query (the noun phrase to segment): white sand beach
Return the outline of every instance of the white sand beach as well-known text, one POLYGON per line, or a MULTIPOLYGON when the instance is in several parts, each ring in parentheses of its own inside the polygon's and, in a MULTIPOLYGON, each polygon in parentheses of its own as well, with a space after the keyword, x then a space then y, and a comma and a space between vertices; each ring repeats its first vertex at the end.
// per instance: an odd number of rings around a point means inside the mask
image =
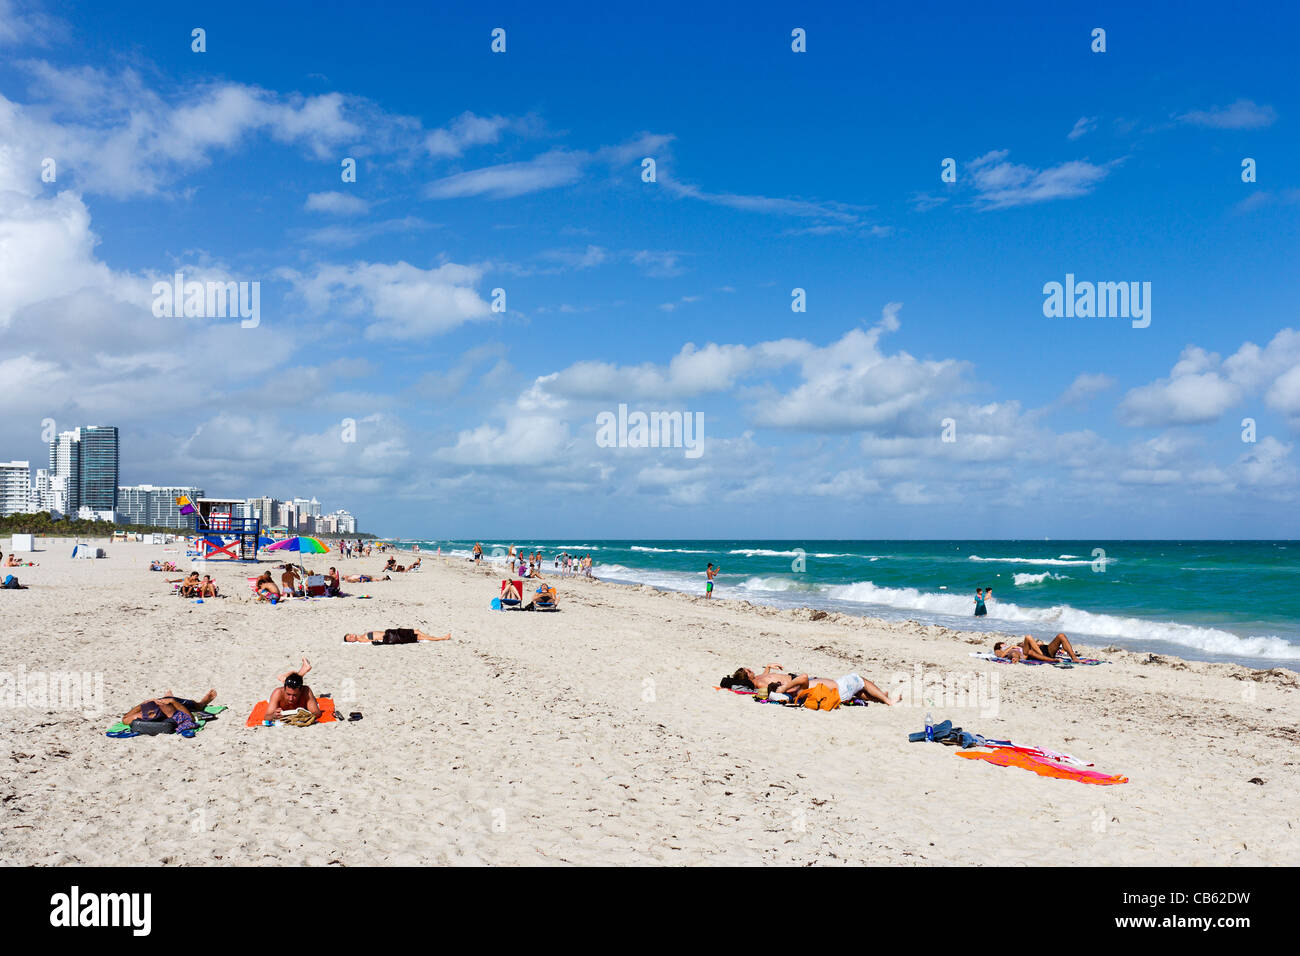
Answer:
MULTIPOLYGON (((306 864, 767 864, 1297 865, 1300 859, 1293 798, 1300 781, 1300 689, 1297 674, 1085 648, 1108 664, 1068 669, 990 663, 969 656, 992 640, 939 628, 779 609, 561 578, 559 613, 492 612, 501 571, 425 554, 421 572, 345 587, 350 597, 256 604, 247 587, 248 566, 212 563, 207 568, 228 596, 199 604, 174 596, 150 559, 184 560, 184 552, 141 543, 108 544, 103 560, 71 560, 71 542, 40 541, 36 567, 12 570, 30 590, 0 591, 5 673, 26 683, 0 702, 0 860, 8 865, 306 864), (852 671, 906 695, 898 707, 856 707, 825 713, 768 705, 714 687, 725 673, 770 661, 828 678, 852 671), (977 733, 1072 754, 1130 782, 1098 787, 959 758, 951 747, 907 741, 929 710, 977 733), (243 726, 252 708, 304 654, 315 665, 306 682, 365 719, 305 728, 243 726), (106 738, 106 727, 140 701, 166 691, 197 698, 211 687, 229 710, 195 737, 106 738), (343 644, 343 633, 391 625, 454 635, 451 642, 385 647, 343 644), (32 700, 33 680, 100 674, 102 701, 32 700), (930 706, 913 698, 921 676, 984 687, 984 699, 962 708, 932 689, 930 706)), ((376 573, 383 558, 339 562, 334 553, 305 560, 309 568, 376 573)))

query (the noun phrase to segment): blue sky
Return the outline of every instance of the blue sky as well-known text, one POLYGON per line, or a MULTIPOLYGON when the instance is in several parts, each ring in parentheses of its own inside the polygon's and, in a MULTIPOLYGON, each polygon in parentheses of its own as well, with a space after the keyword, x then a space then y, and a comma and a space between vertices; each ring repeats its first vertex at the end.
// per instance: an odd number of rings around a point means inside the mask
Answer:
POLYGON ((40 423, 120 425, 124 482, 195 483, 216 494, 310 495, 358 514, 366 530, 438 537, 573 534, 612 537, 1295 537, 1300 390, 1298 97, 1289 43, 1300 17, 1288 4, 1233 18, 1208 5, 1076 5, 1048 14, 1026 3, 978 14, 940 5, 867 5, 849 12, 757 3, 722 14, 674 3, 633 10, 561 4, 374 11, 349 5, 45 6, 0 0, 0 374, 7 387, 0 456, 44 460, 40 423), (189 279, 261 282, 261 322, 153 317, 151 285, 180 269, 189 279), (705 451, 599 447, 594 421, 619 406, 704 413, 705 451), (1151 282, 1151 322, 1043 316, 1044 283, 1077 279, 1151 282), (357 159, 357 182, 340 181, 342 158, 357 159), (1257 161, 1258 182, 1242 183, 1242 158, 1257 161), (489 50, 494 27, 506 29, 506 53, 489 50), (791 51, 793 28, 807 30, 807 53, 791 51), (206 29, 207 52, 191 51, 192 28, 206 29), (945 157, 956 159, 957 182, 939 181, 945 157), (657 182, 642 182, 642 158, 656 159, 657 182), (807 312, 790 311, 793 288, 806 290, 807 312), (1106 29, 1106 53, 1090 51, 1095 27, 1106 29), (56 160, 56 182, 41 181, 43 159, 56 160), (943 419, 956 422, 956 442, 940 440, 943 419), (506 291, 506 312, 489 310, 496 288, 506 291), (1255 442, 1241 440, 1245 417, 1256 420, 1255 442))

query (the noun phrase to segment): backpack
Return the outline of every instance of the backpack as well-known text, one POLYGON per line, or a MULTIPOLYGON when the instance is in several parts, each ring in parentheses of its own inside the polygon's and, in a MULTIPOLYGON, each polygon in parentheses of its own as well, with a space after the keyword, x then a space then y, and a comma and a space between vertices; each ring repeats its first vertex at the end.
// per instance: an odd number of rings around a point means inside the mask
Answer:
POLYGON ((810 709, 830 711, 837 708, 840 704, 839 690, 834 686, 828 687, 824 685, 815 685, 800 693, 796 699, 797 703, 810 709))

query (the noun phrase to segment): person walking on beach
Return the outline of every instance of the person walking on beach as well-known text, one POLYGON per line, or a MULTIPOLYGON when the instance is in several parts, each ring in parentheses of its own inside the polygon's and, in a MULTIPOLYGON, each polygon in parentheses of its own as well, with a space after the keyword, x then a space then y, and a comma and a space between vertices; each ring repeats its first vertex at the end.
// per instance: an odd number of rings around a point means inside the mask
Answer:
POLYGON ((711 562, 707 564, 706 575, 706 591, 705 595, 706 599, 711 599, 714 588, 714 580, 721 568, 715 568, 711 562))
POLYGON ((987 614, 983 588, 977 588, 975 602, 974 616, 979 617, 987 614))

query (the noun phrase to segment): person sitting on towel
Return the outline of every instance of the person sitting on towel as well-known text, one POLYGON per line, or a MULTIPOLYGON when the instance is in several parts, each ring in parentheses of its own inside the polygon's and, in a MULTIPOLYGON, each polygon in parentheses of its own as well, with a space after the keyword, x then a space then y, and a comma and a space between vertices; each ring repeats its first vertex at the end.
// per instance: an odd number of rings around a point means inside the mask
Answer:
POLYGON ((213 579, 209 575, 205 575, 198 586, 198 592, 200 597, 209 598, 214 598, 218 596, 218 589, 213 579))
POLYGON ((317 718, 321 717, 322 711, 311 688, 304 684, 302 674, 311 667, 304 658, 302 672, 291 671, 284 675, 282 686, 276 688, 269 697, 265 720, 274 720, 282 713, 292 713, 304 708, 317 718))
POLYGON ((450 633, 440 637, 432 636, 416 629, 404 628, 390 628, 383 630, 374 630, 359 634, 345 634, 344 642, 360 642, 376 644, 409 644, 421 641, 443 641, 452 639, 450 633))
POLYGON ((996 643, 993 650, 995 655, 1016 662, 1027 659, 1049 662, 1055 662, 1059 651, 1064 649, 1072 662, 1080 661, 1065 633, 1058 633, 1054 639, 1045 646, 1030 635, 1025 635, 1020 644, 1001 642, 996 643))
POLYGON ((177 714, 182 714, 193 723, 193 711, 202 710, 214 700, 217 692, 213 688, 198 701, 173 696, 169 690, 158 697, 147 700, 123 715, 122 723, 129 725, 135 720, 157 721, 175 720, 177 714))
POLYGON ((326 592, 328 596, 336 596, 340 594, 340 578, 336 568, 331 567, 328 574, 325 575, 326 592))

